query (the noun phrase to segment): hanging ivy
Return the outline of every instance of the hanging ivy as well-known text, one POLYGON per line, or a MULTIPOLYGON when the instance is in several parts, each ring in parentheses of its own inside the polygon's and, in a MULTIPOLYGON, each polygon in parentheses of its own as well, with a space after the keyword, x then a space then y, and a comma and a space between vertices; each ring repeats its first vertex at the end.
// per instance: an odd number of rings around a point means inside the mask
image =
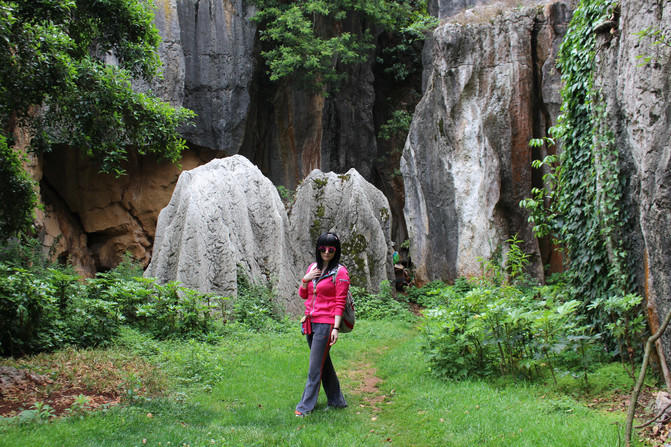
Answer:
MULTIPOLYGON (((596 38, 593 27, 601 21, 612 16, 617 5, 613 0, 582 0, 576 10, 560 50, 557 66, 562 74, 562 107, 558 123, 550 131, 551 136, 561 143, 562 151, 558 158, 550 157, 545 161, 549 166, 545 188, 535 189, 531 197, 520 204, 529 210, 538 236, 551 236, 563 249, 568 265, 568 276, 577 296, 591 309, 599 309, 601 303, 613 296, 622 296, 632 291, 634 283, 627 273, 627 254, 622 237, 625 218, 623 206, 624 183, 620 170, 620 162, 602 95, 594 85, 596 38)), ((540 167, 544 162, 537 162, 534 167, 540 167)))

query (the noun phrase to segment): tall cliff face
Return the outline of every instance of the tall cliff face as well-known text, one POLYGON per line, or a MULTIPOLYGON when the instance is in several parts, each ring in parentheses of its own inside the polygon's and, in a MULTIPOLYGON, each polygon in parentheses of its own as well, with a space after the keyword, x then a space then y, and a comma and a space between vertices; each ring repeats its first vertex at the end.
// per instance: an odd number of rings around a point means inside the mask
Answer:
MULTIPOLYGON (((267 68, 261 59, 256 25, 250 21, 256 11, 251 1, 243 0, 162 0, 157 4, 156 22, 164 41, 160 51, 167 75, 153 88, 166 99, 194 110, 198 115, 194 126, 184 127, 183 134, 190 145, 221 151, 221 157, 240 153, 253 161, 273 182, 293 189, 313 168, 344 173, 353 166, 369 180, 377 154, 373 114, 375 95, 372 67, 374 60, 350 70, 349 80, 336 91, 329 92, 328 96, 306 90, 291 80, 270 84, 265 77, 267 68)), ((365 21, 355 14, 339 23, 343 32, 362 34, 365 21)), ((317 23, 321 27, 332 27, 333 23, 317 23)))
MULTIPOLYGON (((653 331, 671 308, 671 165, 671 47, 667 45, 652 45, 653 38, 640 38, 633 34, 648 28, 661 31, 668 38, 671 34, 671 3, 641 0, 621 2, 620 16, 598 28, 595 84, 601 91, 605 101, 608 124, 615 134, 615 144, 624 178, 628 180, 627 196, 629 221, 627 237, 633 250, 633 262, 636 267, 640 288, 647 301, 653 331), (638 56, 651 56, 650 63, 642 65, 638 56)), ((668 331, 663 340, 663 354, 668 363, 671 359, 671 336, 668 331)), ((667 374, 667 386, 671 384, 667 374)))
POLYGON ((449 280, 480 273, 479 258, 490 258, 500 245, 505 250, 506 240, 516 234, 525 241, 524 251, 532 254, 531 271, 540 278, 547 257, 533 236, 525 214, 518 203, 530 194, 531 187, 539 186, 531 171, 531 160, 544 154, 534 154, 528 144, 530 139, 544 136, 554 121, 558 107, 556 94, 545 98, 544 92, 559 90, 558 77, 552 71, 557 48, 570 17, 569 5, 560 2, 541 9, 535 8, 501 14, 492 21, 465 24, 447 23, 436 30, 430 43, 432 62, 430 74, 425 81, 425 93, 416 110, 401 162, 401 170, 405 183, 405 215, 411 242, 411 255, 420 283, 437 279, 449 280))
MULTIPOLYGON (((254 50, 256 26, 248 20, 256 13, 250 2, 242 0, 163 0, 163 6, 166 16, 178 16, 179 42, 161 49, 162 58, 168 71, 174 70, 174 61, 180 58, 170 57, 170 52, 177 44, 181 49, 184 62, 183 105, 197 113, 195 125, 184 128, 183 134, 190 144, 219 151, 224 155, 237 154, 242 143, 250 104, 250 86, 255 65, 254 50)), ((168 34, 170 29, 163 28, 161 21, 156 22, 162 34, 168 34)), ((170 85, 171 81, 163 84, 170 85)))

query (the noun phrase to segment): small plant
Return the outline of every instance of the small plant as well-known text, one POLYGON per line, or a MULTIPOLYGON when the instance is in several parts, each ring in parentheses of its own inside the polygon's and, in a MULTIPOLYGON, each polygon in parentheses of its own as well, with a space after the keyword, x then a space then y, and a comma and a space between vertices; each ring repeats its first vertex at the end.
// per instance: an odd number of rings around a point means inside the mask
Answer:
POLYGON ((377 137, 384 140, 388 140, 397 134, 407 134, 409 128, 412 121, 412 114, 404 110, 395 110, 392 115, 392 116, 386 123, 381 126, 377 137))
POLYGON ((410 287, 406 288, 405 296, 408 302, 417 304, 424 307, 433 307, 441 304, 445 304, 448 298, 447 295, 452 289, 447 287, 446 284, 441 281, 433 281, 419 288, 415 287, 410 287))
POLYGON ((631 377, 635 379, 636 369, 636 363, 639 359, 636 354, 636 350, 641 344, 646 331, 646 315, 639 310, 643 298, 637 294, 628 294, 612 296, 606 299, 596 300, 589 305, 588 309, 602 312, 609 322, 604 325, 609 337, 616 340, 617 348, 612 354, 620 357, 624 368, 631 377))
POLYGON ((135 374, 130 372, 127 379, 121 386, 121 391, 122 400, 126 402, 131 404, 139 402, 146 399, 143 392, 143 386, 142 379, 135 374))
POLYGON ((517 235, 515 235, 506 241, 510 246, 509 250, 506 257, 506 268, 508 275, 508 282, 514 282, 523 280, 529 263, 530 254, 524 253, 520 246, 522 242, 517 235))
POLYGON ((90 397, 82 394, 76 396, 74 401, 70 407, 67 411, 67 413, 70 417, 83 418, 86 412, 86 411, 90 409, 90 397))
POLYGON ((20 424, 27 424, 34 423, 41 424, 49 422, 50 419, 54 417, 54 410, 50 405, 40 402, 35 402, 31 408, 31 409, 22 411, 16 417, 15 421, 20 424))
POLYGON ((286 208, 290 208, 293 203, 295 199, 296 191, 291 190, 281 185, 277 185, 276 188, 279 194, 282 201, 286 208))
POLYGON ((238 295, 233 303, 232 316, 233 320, 255 331, 260 331, 272 328, 279 328, 280 315, 282 314, 281 310, 275 304, 272 289, 268 284, 253 284, 241 268, 238 268, 238 295))

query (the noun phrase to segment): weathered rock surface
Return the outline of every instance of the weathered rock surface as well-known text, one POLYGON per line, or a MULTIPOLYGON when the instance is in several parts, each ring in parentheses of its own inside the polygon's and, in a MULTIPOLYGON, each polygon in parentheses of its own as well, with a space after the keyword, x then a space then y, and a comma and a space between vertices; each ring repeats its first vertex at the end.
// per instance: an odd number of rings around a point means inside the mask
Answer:
MULTIPOLYGON (((136 260, 146 265, 151 257, 151 250, 159 212, 169 202, 180 171, 179 167, 170 163, 159 163, 152 159, 131 157, 124 167, 129 174, 118 178, 112 175, 101 174, 98 167, 75 149, 62 147, 44 155, 43 171, 40 182, 45 211, 40 219, 41 238, 53 256, 64 261, 68 259, 84 274, 93 275, 96 271, 105 270, 115 267, 127 252, 136 260)), ((185 169, 193 168, 210 160, 211 155, 204 151, 202 155, 197 151, 186 151, 181 162, 181 167, 185 169)))
MULTIPOLYGON (((671 3, 638 0, 620 3, 621 15, 610 19, 597 35, 597 73, 595 83, 601 91, 607 107, 608 126, 614 132, 624 178, 629 180, 627 191, 628 212, 631 222, 628 239, 632 244, 641 292, 646 299, 653 333, 671 307, 671 50, 667 45, 652 45, 653 38, 640 39, 634 34, 647 28, 661 31, 665 37, 671 36, 671 3), (638 55, 652 55, 651 63, 642 65, 638 55)), ((671 360, 671 334, 668 329, 662 339, 663 352, 667 365, 671 360)), ((667 374, 667 386, 671 388, 671 377, 667 374)))
MULTIPOLYGON (((536 180, 532 177, 531 160, 543 154, 533 154, 528 145, 530 138, 543 137, 554 119, 543 95, 544 91, 559 90, 558 76, 543 76, 554 57, 554 50, 562 36, 556 32, 566 29, 560 22, 570 19, 566 4, 558 3, 541 11, 536 8, 502 14, 490 21, 465 25, 447 23, 436 30, 429 45, 433 55, 431 76, 427 78, 424 96, 416 109, 401 162, 406 194, 405 215, 411 242, 410 254, 420 283, 437 279, 448 280, 481 273, 478 258, 489 258, 499 245, 505 249, 505 241, 516 234, 525 241, 524 251, 533 254, 529 271, 537 277, 542 277, 542 253, 527 221, 527 215, 517 204, 528 195, 536 180), (545 49, 539 52, 537 42, 546 42, 545 49)), ((557 101, 556 96, 546 101, 557 101)))
POLYGON ((255 12, 254 6, 249 2, 242 0, 159 0, 156 6, 156 24, 164 41, 159 51, 166 71, 165 79, 153 89, 168 101, 180 104, 196 112, 195 125, 183 128, 184 137, 192 144, 221 151, 229 155, 237 153, 244 139, 246 120, 250 105, 250 86, 255 64, 253 48, 255 39, 256 25, 249 20, 255 12))
POLYGON ((365 287, 370 291, 378 291, 380 283, 393 278, 391 258, 392 248, 390 235, 391 227, 391 219, 388 202, 383 193, 367 181, 355 170, 351 169, 346 174, 324 173, 318 170, 313 170, 302 183, 297 192, 290 216, 290 232, 295 249, 297 263, 302 273, 315 259, 315 242, 320 234, 329 231, 335 232, 341 240, 342 250, 341 263, 348 268, 352 285, 365 287))
POLYGON ((162 78, 154 80, 149 87, 139 82, 133 85, 137 90, 145 90, 150 89, 159 97, 164 99, 174 106, 182 106, 184 101, 185 87, 186 64, 181 39, 181 30, 177 7, 177 0, 155 0, 154 21, 161 37, 158 51, 160 55, 163 66, 162 78))
POLYGON ((159 215, 153 257, 144 275, 158 278, 162 282, 177 280, 186 286, 200 291, 232 297, 237 296, 237 275, 239 269, 252 280, 258 281, 264 278, 271 283, 277 296, 287 312, 297 313, 300 303, 297 294, 297 275, 288 233, 288 219, 284 206, 274 185, 246 158, 237 155, 217 160, 181 174, 169 204, 159 215))
POLYGON ((496 0, 429 0, 427 5, 428 13, 441 19, 453 16, 473 6, 494 2, 496 0))

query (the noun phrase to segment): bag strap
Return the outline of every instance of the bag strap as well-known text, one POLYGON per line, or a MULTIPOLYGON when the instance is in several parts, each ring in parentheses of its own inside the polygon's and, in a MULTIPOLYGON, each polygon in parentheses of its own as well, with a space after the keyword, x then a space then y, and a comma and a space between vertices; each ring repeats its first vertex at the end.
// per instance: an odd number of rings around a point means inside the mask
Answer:
POLYGON ((338 274, 340 269, 342 266, 342 264, 338 264, 338 265, 335 271, 335 274, 332 275, 333 284, 335 285, 336 283, 336 278, 338 274))

